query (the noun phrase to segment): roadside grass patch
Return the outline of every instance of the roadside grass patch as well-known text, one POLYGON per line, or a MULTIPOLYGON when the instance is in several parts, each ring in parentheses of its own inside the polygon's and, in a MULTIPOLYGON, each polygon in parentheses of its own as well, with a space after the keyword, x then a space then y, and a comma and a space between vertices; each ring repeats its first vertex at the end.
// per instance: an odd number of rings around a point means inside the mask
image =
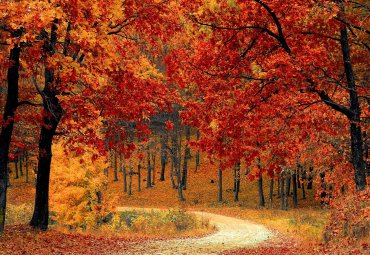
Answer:
POLYGON ((168 210, 153 210, 149 211, 133 210, 118 212, 114 214, 110 227, 115 233, 132 236, 148 236, 161 238, 176 237, 201 236, 213 232, 214 228, 210 225, 208 220, 199 220, 196 216, 181 209, 172 209, 168 210))

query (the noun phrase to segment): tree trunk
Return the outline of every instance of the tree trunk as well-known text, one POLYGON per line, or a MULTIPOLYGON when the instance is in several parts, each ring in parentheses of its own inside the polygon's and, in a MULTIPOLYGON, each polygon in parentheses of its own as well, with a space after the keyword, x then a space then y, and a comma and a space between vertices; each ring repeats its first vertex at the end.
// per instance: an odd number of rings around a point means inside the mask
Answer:
POLYGON ((274 182, 274 177, 272 176, 270 180, 270 184, 269 197, 269 208, 272 209, 273 192, 274 182))
POLYGON ((291 174, 290 169, 287 173, 286 187, 287 191, 286 193, 286 197, 289 197, 290 195, 291 178, 291 174))
MULTIPOLYGON (((35 204, 34 211, 30 225, 41 230, 47 230, 48 226, 49 210, 49 189, 50 171, 52 155, 52 148, 53 138, 63 112, 58 100, 55 96, 44 99, 44 110, 46 113, 44 119, 44 126, 42 124, 39 145, 39 155, 37 176, 36 191, 35 204), (49 110, 49 103, 53 110, 53 114, 49 110)), ((45 95, 50 93, 47 88, 45 95)), ((51 79, 48 74, 45 76, 49 79, 51 79)))
POLYGON ((8 157, 11 138, 13 132, 15 112, 18 104, 18 91, 19 69, 19 64, 20 48, 15 44, 14 47, 10 52, 10 59, 11 65, 8 69, 7 75, 7 79, 8 85, 6 103, 4 109, 3 118, 0 136, 0 235, 4 230, 6 207, 6 197, 9 177, 8 174, 8 163, 9 159, 8 157))
POLYGON ((16 158, 14 162, 15 172, 15 179, 18 179, 19 177, 18 162, 18 158, 16 158))
MULTIPOLYGON (((196 152, 195 172, 197 172, 199 170, 200 162, 200 152, 198 149, 196 152)), ((198 129, 196 132, 196 138, 198 142, 200 138, 200 132, 198 129)))
POLYGON ((240 182, 240 161, 235 165, 234 178, 234 190, 235 188, 234 195, 234 201, 239 201, 240 182))
POLYGON ((28 155, 28 151, 26 151, 25 154, 25 166, 26 170, 25 168, 26 172, 26 183, 30 182, 29 181, 29 162, 28 155))
POLYGON ((186 140, 184 156, 183 170, 182 179, 182 185, 184 190, 186 190, 187 186, 187 179, 188 165, 188 161, 190 158, 190 149, 188 145, 188 144, 190 140, 190 127, 188 126, 185 127, 186 140))
POLYGON ((285 197, 284 206, 284 210, 288 210, 288 196, 289 198, 288 194, 290 193, 290 185, 291 175, 289 170, 286 175, 286 191, 284 197, 285 197))
POLYGON ((218 171, 218 201, 221 202, 222 202, 223 198, 222 193, 223 193, 222 184, 223 180, 222 182, 222 169, 220 164, 218 171))
POLYGON ((114 159, 113 157, 114 163, 114 180, 115 182, 118 181, 118 170, 117 157, 117 153, 116 149, 115 148, 113 152, 114 156, 114 159))
MULTIPOLYGON (((346 24, 342 23, 340 30, 340 40, 342 53, 345 72, 347 81, 347 85, 350 98, 350 109, 352 114, 348 115, 350 122, 351 150, 352 161, 355 171, 355 179, 356 187, 358 191, 364 190, 366 186, 366 174, 364 158, 363 143, 362 132, 360 123, 361 115, 361 111, 358 93, 357 88, 355 82, 355 76, 352 65, 351 61, 350 52, 350 47, 348 37, 348 33, 346 24)), ((340 14, 345 18, 345 5, 342 1, 340 14)))
POLYGON ((151 170, 150 153, 150 147, 148 143, 147 148, 147 183, 146 187, 147 189, 152 187, 151 182, 151 170))
POLYGON ((160 181, 164 181, 165 179, 165 171, 167 160, 167 151, 168 135, 167 133, 163 133, 161 139, 161 168, 160 181))
MULTIPOLYGON (((63 110, 56 95, 56 91, 53 86, 54 82, 54 74, 52 70, 45 68, 45 86, 43 90, 43 102, 44 114, 39 143, 39 153, 35 203, 34 212, 31 220, 30 225, 41 230, 45 230, 48 228, 49 208, 49 189, 50 171, 52 155, 52 148, 53 138, 58 125, 63 114, 63 110)), ((56 32, 57 28, 57 20, 55 20, 52 25, 50 42, 45 42, 44 49, 46 53, 51 55, 54 53, 55 45, 57 41, 57 36, 56 32)))
POLYGON ((261 168, 260 162, 260 158, 258 158, 257 161, 257 165, 259 172, 258 186, 259 196, 259 205, 262 207, 266 206, 265 205, 265 200, 263 190, 263 180, 261 168))
POLYGON ((23 169, 23 162, 24 158, 23 160, 24 156, 23 158, 23 153, 22 153, 19 158, 19 168, 20 176, 23 177, 24 176, 23 169))
POLYGON ((298 204, 297 191, 297 173, 295 170, 292 176, 292 180, 293 192, 293 204, 294 208, 296 208, 298 204))
POLYGON ((137 171, 138 179, 138 192, 141 192, 141 165, 139 162, 138 167, 138 173, 137 171))
POLYGON ((152 180, 152 185, 155 185, 156 169, 155 170, 156 162, 156 144, 154 144, 152 155, 152 175, 153 173, 152 180))
POLYGON ((122 168, 123 174, 123 184, 124 192, 127 192, 127 172, 126 165, 126 161, 123 157, 123 170, 122 168))
POLYGON ((129 180, 128 191, 128 195, 132 195, 132 183, 133 169, 133 165, 132 160, 130 157, 129 164, 129 180))
POLYGON ((285 174, 283 173, 281 173, 280 182, 280 204, 281 210, 285 210, 285 192, 284 187, 285 189, 284 185, 285 183, 284 179, 285 181, 285 174))

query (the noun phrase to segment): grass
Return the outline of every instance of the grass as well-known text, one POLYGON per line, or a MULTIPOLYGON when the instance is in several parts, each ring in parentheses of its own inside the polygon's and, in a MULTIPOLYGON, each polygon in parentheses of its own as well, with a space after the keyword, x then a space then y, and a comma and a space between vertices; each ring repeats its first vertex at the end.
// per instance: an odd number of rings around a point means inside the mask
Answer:
POLYGON ((157 210, 145 211, 138 210, 118 212, 114 214, 110 227, 117 233, 130 236, 143 237, 164 238, 179 237, 202 236, 214 231, 214 228, 210 225, 208 221, 200 221, 196 216, 186 212, 183 210, 175 210, 160 211, 157 210))

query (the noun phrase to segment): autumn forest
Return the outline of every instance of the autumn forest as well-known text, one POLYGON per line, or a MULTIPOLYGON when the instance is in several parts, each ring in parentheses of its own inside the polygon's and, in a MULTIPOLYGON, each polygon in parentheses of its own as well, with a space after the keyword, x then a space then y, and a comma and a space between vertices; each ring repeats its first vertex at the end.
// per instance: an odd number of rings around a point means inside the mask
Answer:
POLYGON ((369 254, 370 108, 370 4, 368 0, 193 0, 108 0, 0 0, 0 255, 17 254, 192 254, 369 254))

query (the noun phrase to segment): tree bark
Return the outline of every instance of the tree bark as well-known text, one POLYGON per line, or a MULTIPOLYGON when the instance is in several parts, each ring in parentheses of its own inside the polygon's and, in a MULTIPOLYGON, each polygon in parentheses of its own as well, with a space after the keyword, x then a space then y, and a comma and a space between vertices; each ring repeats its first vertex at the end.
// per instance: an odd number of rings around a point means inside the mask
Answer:
POLYGON ((266 206, 265 205, 265 200, 263 190, 263 180, 261 168, 260 162, 260 158, 258 158, 257 161, 257 165, 259 172, 258 184, 259 198, 259 205, 262 207, 266 206))
POLYGON ((160 181, 165 181, 165 171, 167 160, 167 152, 168 134, 165 132, 163 132, 161 139, 161 168, 160 181))
POLYGON ((240 160, 239 162, 235 164, 234 171, 234 201, 239 201, 240 182, 240 160))
POLYGON ((274 177, 272 176, 270 180, 270 184, 269 197, 269 208, 272 209, 273 192, 274 184, 274 177))
MULTIPOLYGON (((200 164, 200 152, 198 149, 196 152, 195 172, 197 172, 199 170, 200 164)), ((196 132, 196 138, 198 142, 200 138, 200 132, 198 129, 196 132)))
POLYGON ((150 146, 148 143, 147 148, 147 183, 146 187, 147 189, 152 187, 151 182, 151 169, 150 152, 150 146))
POLYGON ((137 171, 138 179, 138 192, 141 192, 141 167, 142 169, 140 162, 138 165, 138 173, 137 171))
POLYGON ((26 151, 25 154, 25 166, 26 170, 25 168, 26 172, 26 183, 30 182, 29 181, 29 164, 28 151, 26 151))
POLYGON ((280 178, 280 204, 281 210, 285 210, 285 189, 284 191, 285 185, 284 186, 285 182, 285 175, 282 171, 280 178))
POLYGON ((188 165, 188 161, 190 158, 190 149, 188 144, 190 140, 190 127, 188 126, 186 126, 185 129, 186 140, 184 156, 183 170, 182 179, 182 185, 184 190, 186 190, 187 186, 187 181, 188 165))
MULTIPOLYGON (((54 74, 52 70, 45 68, 45 86, 42 92, 44 113, 43 122, 41 129, 39 144, 39 154, 37 178, 36 188, 35 205, 33 215, 30 224, 32 227, 47 231, 48 226, 49 210, 49 189, 50 171, 52 155, 52 145, 54 136, 58 125, 63 114, 63 110, 56 95, 56 91, 54 87, 54 74)), ((54 53, 55 45, 57 41, 57 20, 55 20, 52 25, 50 41, 45 42, 44 47, 45 54, 53 55, 54 53)))
MULTIPOLYGON (((353 114, 349 116, 350 124, 351 145, 351 149, 352 163, 355 169, 355 180, 356 186, 358 191, 365 189, 366 185, 366 176, 363 147, 363 142, 361 126, 360 127, 361 111, 360 104, 357 89, 355 82, 355 77, 351 60, 350 53, 350 47, 348 37, 348 33, 346 25, 342 23, 340 30, 340 40, 343 59, 344 66, 347 82, 348 90, 350 97, 350 109, 353 114)), ((345 16, 345 5, 343 2, 341 5, 341 12, 342 16, 345 16)))
POLYGON ((124 192, 127 192, 127 172, 126 165, 126 161, 123 157, 123 170, 122 168, 123 174, 123 184, 124 192))
POLYGON ((218 201, 221 202, 222 202, 223 198, 223 194, 222 183, 223 182, 222 179, 222 168, 220 164, 218 171, 218 201))
POLYGON ((293 200, 293 204, 294 208, 296 208, 298 204, 297 185, 297 173, 295 170, 292 176, 292 180, 293 192, 293 197, 292 195, 293 200))
POLYGON ((114 156, 113 154, 114 158, 113 156, 114 164, 114 180, 115 182, 118 181, 118 171, 117 156, 117 152, 115 148, 113 152, 114 156))
POLYGON ((19 63, 20 49, 16 44, 10 52, 10 58, 11 66, 8 68, 7 77, 8 88, 6 102, 3 115, 3 118, 0 136, 0 235, 4 230, 5 221, 6 205, 6 199, 9 176, 8 175, 8 163, 9 159, 8 157, 11 138, 13 132, 15 112, 18 104, 18 92, 19 70, 19 63))
POLYGON ((18 158, 16 158, 14 162, 15 172, 15 179, 18 179, 19 177, 18 161, 18 158))

